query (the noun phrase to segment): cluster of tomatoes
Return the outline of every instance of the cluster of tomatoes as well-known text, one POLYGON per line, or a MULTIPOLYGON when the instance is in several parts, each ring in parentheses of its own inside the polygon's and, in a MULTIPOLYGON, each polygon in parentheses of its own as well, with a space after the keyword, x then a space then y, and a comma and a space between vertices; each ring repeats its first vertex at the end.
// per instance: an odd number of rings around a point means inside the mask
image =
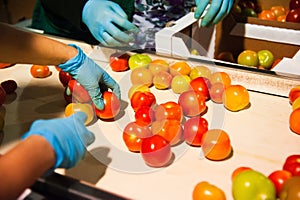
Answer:
POLYGON ((294 86, 290 91, 288 97, 289 95, 289 101, 292 106, 292 111, 289 118, 289 125, 291 130, 297 134, 299 134, 300 136, 300 86, 294 86))
MULTIPOLYGON (((274 200, 278 199, 283 200, 300 200, 300 155, 294 154, 287 157, 281 169, 273 171, 267 176, 260 172, 250 167, 246 166, 242 166, 237 168, 233 171, 231 175, 232 187, 232 191, 233 199, 237 200, 254 199, 265 199, 274 200)), ((226 200, 225 194, 223 190, 215 185, 210 183, 206 181, 203 181, 196 184, 193 190, 193 195, 192 193, 193 200, 213 199, 222 200, 226 200)))
POLYGON ((84 112, 88 115, 85 124, 88 124, 92 122, 96 116, 101 119, 107 120, 113 118, 118 114, 120 110, 121 102, 113 92, 105 90, 101 85, 100 88, 103 89, 102 93, 102 97, 104 101, 104 108, 105 109, 101 110, 95 107, 87 90, 68 73, 62 70, 58 69, 59 71, 59 79, 62 84, 65 88, 64 92, 64 96, 65 100, 68 104, 65 109, 65 116, 69 116, 78 111, 84 112))
POLYGON ((147 54, 135 54, 129 58, 129 67, 131 70, 130 79, 132 85, 128 92, 128 96, 131 106, 134 111, 135 121, 129 122, 123 130, 123 139, 128 149, 132 152, 140 152, 144 160, 149 166, 160 167, 170 164, 172 157, 171 147, 179 144, 184 141, 191 146, 201 147, 206 158, 213 160, 222 160, 227 158, 230 154, 232 150, 229 136, 223 129, 214 129, 208 130, 208 121, 202 116, 207 112, 208 108, 206 102, 211 99, 214 103, 223 103, 226 108, 231 111, 238 111, 246 108, 249 104, 249 94, 246 88, 240 85, 235 85, 231 84, 231 78, 226 72, 213 72, 208 68, 204 66, 191 67, 186 61, 179 61, 170 64, 164 60, 158 59, 152 60, 147 54), (155 96, 149 89, 153 86, 158 90, 171 90, 178 95, 178 100, 162 102, 158 103, 155 96))
POLYGON ((300 1, 298 0, 290 0, 289 5, 289 7, 285 7, 280 5, 275 5, 273 6, 269 9, 261 10, 260 5, 257 4, 257 1, 251 0, 241 0, 236 2, 233 6, 233 14, 240 18, 251 17, 257 17, 264 20, 273 20, 281 22, 291 22, 300 23, 300 1))

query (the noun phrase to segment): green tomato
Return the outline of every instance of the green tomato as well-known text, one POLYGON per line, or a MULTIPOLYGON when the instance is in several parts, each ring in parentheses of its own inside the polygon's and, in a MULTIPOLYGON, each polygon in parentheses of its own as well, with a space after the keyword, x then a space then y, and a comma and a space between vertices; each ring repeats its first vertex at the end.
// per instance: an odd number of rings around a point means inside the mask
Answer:
POLYGON ((259 63, 258 56, 256 52, 251 50, 245 50, 239 54, 237 62, 239 63, 237 64, 243 65, 257 67, 259 63))
POLYGON ((131 56, 130 57, 128 62, 129 66, 130 69, 132 70, 139 67, 147 67, 152 60, 148 55, 144 54, 137 53, 131 56))
POLYGON ((266 69, 270 69, 271 68, 274 61, 274 57, 271 51, 267 50, 261 50, 257 52, 258 57, 259 61, 259 65, 266 69))
POLYGON ((276 191, 274 185, 270 179, 266 176, 259 172, 254 170, 247 170, 238 174, 234 179, 232 185, 232 190, 233 198, 236 200, 276 200, 276 191))
POLYGON ((300 176, 294 176, 288 179, 287 179, 283 185, 282 189, 279 196, 280 198, 280 200, 300 200, 300 176))

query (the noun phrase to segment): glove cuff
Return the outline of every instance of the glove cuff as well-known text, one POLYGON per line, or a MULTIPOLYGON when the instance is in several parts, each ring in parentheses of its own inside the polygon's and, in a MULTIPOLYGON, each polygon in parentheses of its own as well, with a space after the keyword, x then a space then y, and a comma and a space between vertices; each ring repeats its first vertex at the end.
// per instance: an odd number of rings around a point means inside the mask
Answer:
POLYGON ((81 50, 81 48, 76 45, 72 44, 69 44, 69 46, 71 46, 77 49, 78 53, 77 55, 66 62, 62 64, 58 65, 58 67, 65 71, 69 73, 73 76, 77 75, 78 68, 83 64, 86 58, 86 57, 85 53, 81 50))

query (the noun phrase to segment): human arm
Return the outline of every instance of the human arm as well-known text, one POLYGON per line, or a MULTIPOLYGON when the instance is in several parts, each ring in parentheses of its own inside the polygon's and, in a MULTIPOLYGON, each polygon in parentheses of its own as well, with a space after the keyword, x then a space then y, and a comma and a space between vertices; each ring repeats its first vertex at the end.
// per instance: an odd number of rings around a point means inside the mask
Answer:
POLYGON ((41 35, 16 29, 6 24, 0 23, 0 28, 1 32, 0 37, 0 61, 6 63, 22 63, 29 64, 52 65, 56 65, 68 72, 81 84, 87 89, 96 107, 102 110, 104 106, 99 84, 103 84, 110 88, 120 99, 120 89, 118 84, 110 77, 108 73, 99 66, 91 59, 85 55, 79 47, 67 45, 58 41, 45 37, 41 35))
POLYGON ((195 0, 196 4, 195 14, 195 18, 199 19, 203 14, 206 9, 206 7, 210 4, 206 14, 203 16, 201 24, 203 26, 210 26, 219 22, 227 15, 228 15, 232 7, 234 0, 212 0, 211 3, 210 2, 210 0, 195 0))
POLYGON ((22 136, 22 141, 9 151, 0 157, 0 199, 15 199, 26 188, 32 185, 36 179, 48 171, 57 168, 69 168, 74 166, 83 158, 86 151, 86 147, 94 141, 94 134, 87 130, 84 124, 86 117, 85 113, 79 112, 67 118, 44 120, 36 120, 31 126, 29 131, 22 136))

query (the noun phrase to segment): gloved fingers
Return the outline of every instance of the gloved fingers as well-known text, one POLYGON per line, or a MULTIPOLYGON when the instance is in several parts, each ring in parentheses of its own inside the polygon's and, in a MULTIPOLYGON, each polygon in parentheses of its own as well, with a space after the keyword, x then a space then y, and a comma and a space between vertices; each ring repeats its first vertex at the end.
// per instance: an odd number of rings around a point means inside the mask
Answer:
POLYGON ((121 93, 119 84, 106 72, 104 72, 102 76, 102 80, 101 82, 107 86, 107 87, 111 89, 118 98, 119 99, 121 99, 121 93))
POLYGON ((223 1, 222 5, 220 9, 220 10, 217 15, 214 19, 212 23, 215 24, 217 24, 219 22, 230 12, 233 2, 232 0, 228 1, 223 1))
POLYGON ((218 14, 219 13, 223 15, 224 14, 220 12, 221 7, 222 7, 225 0, 213 0, 207 12, 203 18, 201 24, 203 26, 208 26, 212 25, 213 22, 215 18, 218 14))
POLYGON ((126 13, 120 6, 120 5, 114 2, 111 2, 110 7, 113 12, 113 15, 118 15, 122 18, 123 18, 127 19, 128 17, 126 13))
POLYGON ((136 32, 137 28, 130 22, 127 20, 123 19, 121 20, 115 21, 111 24, 112 25, 107 27, 106 32, 108 32, 111 36, 119 41, 124 43, 128 43, 134 40, 133 36, 128 33, 132 32, 136 32))
POLYGON ((75 121, 75 125, 79 123, 81 124, 81 128, 79 129, 78 130, 78 134, 81 140, 85 147, 89 145, 94 142, 95 138, 94 134, 87 129, 84 125, 85 120, 86 122, 87 116, 84 112, 77 112, 73 114, 73 117, 75 121))
MULTIPOLYGON (((115 39, 117 38, 112 37, 109 33, 105 32, 104 32, 102 36, 104 42, 103 45, 105 44, 105 46, 109 46, 114 47, 122 46, 124 45, 120 42, 115 39)), ((122 33, 119 29, 119 33, 122 34, 122 33)), ((119 36, 119 34, 115 34, 118 36, 119 36)))
POLYGON ((195 0, 196 5, 195 14, 194 12, 194 17, 197 19, 199 19, 202 15, 210 1, 211 0, 195 0))

